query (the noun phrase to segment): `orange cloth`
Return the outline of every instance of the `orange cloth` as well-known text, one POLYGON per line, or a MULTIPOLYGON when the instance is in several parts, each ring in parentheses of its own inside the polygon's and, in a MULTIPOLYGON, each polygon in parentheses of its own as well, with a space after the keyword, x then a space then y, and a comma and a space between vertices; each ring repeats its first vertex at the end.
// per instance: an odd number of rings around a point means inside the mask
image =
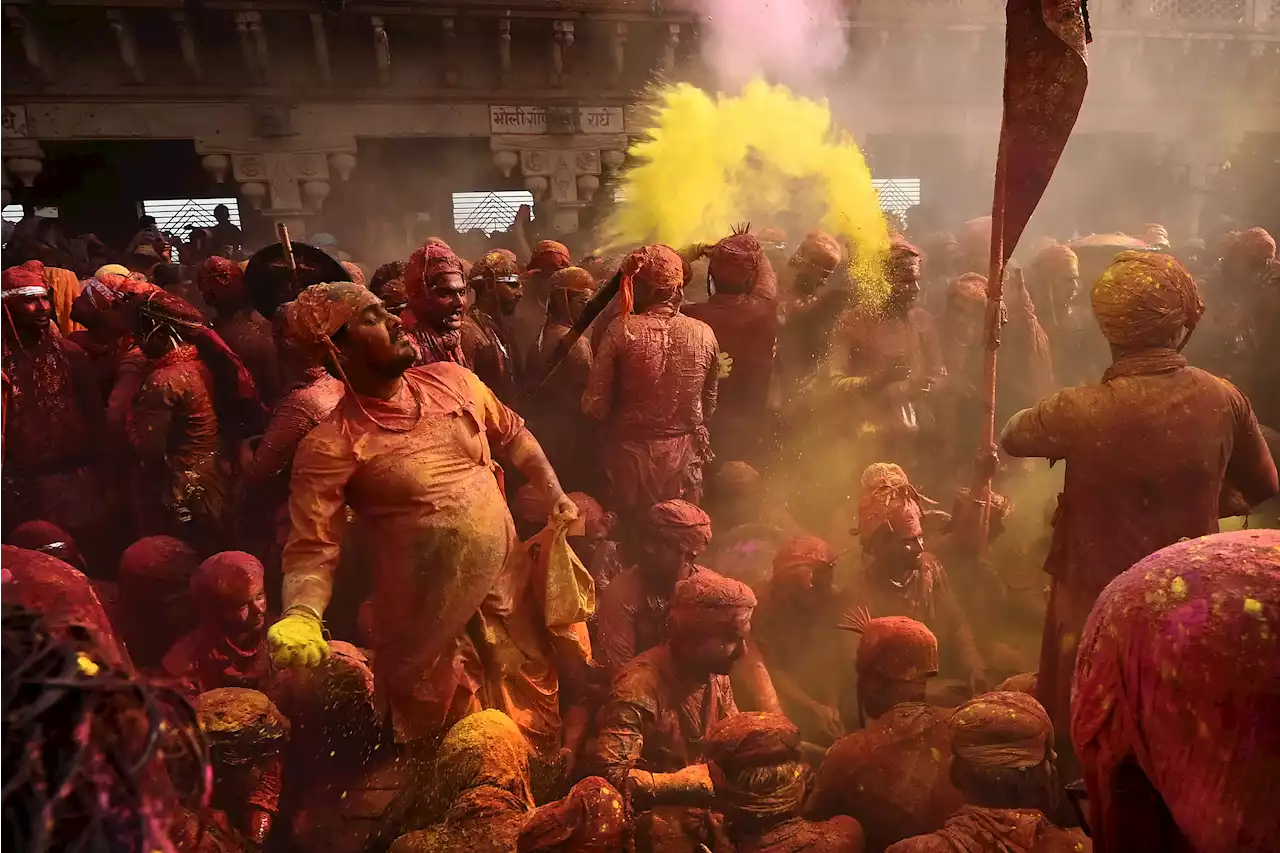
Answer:
POLYGON ((44 283, 50 288, 52 305, 57 324, 64 337, 76 331, 85 330, 84 326, 71 320, 70 316, 72 304, 81 291, 81 282, 73 271, 54 267, 45 266, 43 270, 44 283))
POLYGON ((291 535, 284 552, 284 606, 305 603, 322 611, 328 603, 341 550, 343 506, 348 504, 370 536, 374 608, 378 625, 377 676, 390 703, 397 740, 405 741, 434 736, 448 720, 450 698, 426 680, 500 578, 512 573, 523 554, 497 478, 493 449, 507 446, 524 428, 523 420, 503 404, 472 372, 450 362, 409 369, 398 397, 387 401, 348 394, 329 419, 314 429, 300 444, 294 463, 290 496, 291 535))
POLYGON ((571 262, 569 250, 561 243, 549 240, 545 240, 538 243, 532 253, 528 266, 528 270, 545 273, 553 273, 570 266, 571 262))
POLYGON ((1165 346, 1174 333, 1194 329, 1204 311, 1204 303, 1195 280, 1179 261, 1169 255, 1151 252, 1127 251, 1118 254, 1091 290, 1091 305, 1103 334, 1111 344, 1127 348, 1165 346))

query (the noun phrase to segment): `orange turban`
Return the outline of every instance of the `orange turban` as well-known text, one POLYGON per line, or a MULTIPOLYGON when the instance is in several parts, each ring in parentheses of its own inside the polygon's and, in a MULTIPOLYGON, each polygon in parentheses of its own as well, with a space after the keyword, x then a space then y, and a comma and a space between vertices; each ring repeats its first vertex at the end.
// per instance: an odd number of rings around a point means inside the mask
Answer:
POLYGON ((347 261, 341 261, 340 264, 348 273, 352 281, 363 286, 367 286, 365 273, 358 265, 353 262, 347 261))
POLYGON ((296 343, 307 347, 332 346, 331 336, 336 333, 361 311, 378 302, 378 298, 366 288, 353 282, 333 282, 312 285, 299 294, 296 300, 284 306, 286 311, 285 327, 287 337, 296 343))
POLYGON ((1226 254, 1238 256, 1242 260, 1253 262, 1266 261, 1275 259, 1277 250, 1277 243, 1266 230, 1258 227, 1236 233, 1229 243, 1226 254))
POLYGON ((1055 243, 1040 251, 1032 261, 1030 267, 1033 276, 1037 279, 1052 279, 1079 276, 1079 262, 1076 253, 1069 247, 1063 244, 1055 243))
POLYGON ((920 495, 910 483, 901 467, 893 463, 874 463, 866 468, 862 476, 858 511, 859 525, 859 535, 863 549, 867 549, 873 535, 887 523, 892 530, 908 535, 921 535, 921 520, 920 495))
POLYGON ((538 243, 532 253, 528 266, 529 271, 550 274, 571 266, 571 259, 569 251, 565 245, 555 241, 545 240, 538 243))
POLYGON ((792 259, 792 264, 805 263, 821 269, 833 271, 839 263, 842 256, 841 247, 834 237, 822 231, 815 231, 808 234, 801 243, 792 259))
POLYGON ((204 260, 197 269, 196 274, 197 288, 208 302, 243 302, 247 295, 243 269, 236 262, 222 257, 212 256, 204 260))
POLYGON ((961 275, 949 284, 947 292, 948 302, 957 304, 966 303, 982 305, 986 305, 986 291, 988 282, 986 277, 978 273, 970 273, 961 275))
POLYGON ((491 284, 498 281, 508 281, 513 282, 519 278, 519 267, 514 254, 505 250, 495 250, 486 254, 472 266, 469 281, 480 282, 485 285, 491 284))
POLYGON ((45 265, 35 259, 19 265, 5 269, 0 280, 0 295, 5 299, 18 297, 49 296, 50 290, 44 279, 45 265))
POLYGON ((870 619, 863 610, 851 625, 840 626, 861 635, 855 666, 859 679, 869 674, 893 681, 920 681, 937 674, 939 666, 939 643, 929 628, 922 623, 910 618, 894 616, 870 619))
POLYGON ((791 538, 783 544, 774 557, 772 579, 774 583, 811 583, 813 566, 821 564, 832 564, 838 556, 827 542, 817 537, 806 535, 791 538))
POLYGON ((571 266, 557 271, 552 275, 550 282, 552 289, 561 289, 569 291, 595 291, 596 283, 591 273, 581 267, 571 266))
POLYGON ((620 288, 620 315, 624 320, 634 311, 636 282, 640 284, 646 298, 670 299, 684 288, 684 266, 680 256, 672 248, 662 245, 649 245, 633 251, 623 260, 620 288))
POLYGON ((1036 699, 1024 692, 993 692, 976 697, 957 708, 950 722, 953 753, 967 765, 980 769, 1019 769, 1037 766, 1053 753, 1053 726, 1046 711, 1036 699))
POLYGON ((726 625, 736 624, 749 617, 758 602, 749 587, 738 581, 701 568, 690 576, 676 584, 669 611, 671 626, 677 630, 710 631, 726 625))
POLYGON ((684 545, 689 550, 704 550, 711 538, 711 520, 704 510, 684 500, 676 499, 655 504, 649 509, 643 522, 643 532, 648 537, 668 539, 684 545))
POLYGON ((1094 285, 1091 294, 1093 311, 1105 337, 1111 344, 1122 347, 1148 347, 1166 345, 1172 336, 1183 329, 1194 329, 1205 308, 1194 279, 1176 258, 1163 253, 1146 251, 1126 251, 1119 254, 1094 285))
POLYGON ((710 249, 708 270, 717 291, 734 294, 749 293, 754 289, 767 264, 760 242, 751 234, 741 233, 722 239, 710 249))

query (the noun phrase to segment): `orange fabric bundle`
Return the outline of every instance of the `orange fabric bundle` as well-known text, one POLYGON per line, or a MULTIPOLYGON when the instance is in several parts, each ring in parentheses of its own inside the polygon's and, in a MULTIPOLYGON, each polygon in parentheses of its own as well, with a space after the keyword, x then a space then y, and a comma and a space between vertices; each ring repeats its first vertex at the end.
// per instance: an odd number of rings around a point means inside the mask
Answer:
POLYGON ((649 245, 634 251, 623 260, 620 287, 620 316, 624 319, 634 312, 636 281, 644 288, 642 295, 646 301, 654 297, 670 297, 682 290, 684 283, 684 265, 679 255, 672 248, 662 245, 649 245))
POLYGON ((1113 345, 1129 348, 1165 346, 1172 336, 1182 329, 1193 330, 1204 311, 1204 304, 1194 279, 1175 257, 1158 252, 1126 251, 1117 255, 1109 267, 1094 285, 1091 294, 1093 311, 1105 337, 1113 345))
POLYGON ((81 291, 81 282, 73 271, 59 268, 45 266, 43 273, 44 281, 50 289, 52 306, 57 324, 64 335, 83 330, 83 326, 70 318, 72 304, 81 291))

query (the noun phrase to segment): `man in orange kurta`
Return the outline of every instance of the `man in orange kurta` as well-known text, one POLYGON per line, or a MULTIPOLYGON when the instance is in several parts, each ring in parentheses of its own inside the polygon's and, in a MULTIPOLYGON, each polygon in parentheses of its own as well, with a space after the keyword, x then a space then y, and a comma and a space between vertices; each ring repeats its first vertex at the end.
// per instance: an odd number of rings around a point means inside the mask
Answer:
POLYGON ((1000 443, 1010 456, 1066 459, 1065 483, 1053 521, 1053 539, 1045 567, 1053 582, 1042 644, 1037 697, 1052 716, 1061 743, 1067 743, 1071 682, 1081 631, 1097 597, 1111 580, 1141 558, 1176 541, 1216 533, 1219 517, 1241 514, 1277 492, 1277 471, 1248 400, 1231 383, 1189 365, 1179 351, 1204 310, 1195 281, 1177 260, 1163 254, 1128 251, 1118 255, 1090 294, 1094 313, 1115 358, 1098 383, 1068 388, 1015 415, 1004 428, 1000 443))
POLYGON ((291 336, 325 350, 330 367, 346 381, 349 390, 331 417, 303 439, 294 461, 290 498, 291 534, 283 555, 285 616, 270 632, 277 663, 315 665, 327 651, 320 628, 341 551, 343 506, 350 506, 372 542, 373 602, 377 626, 377 674, 390 706, 397 741, 434 740, 460 715, 475 709, 475 676, 463 671, 466 626, 489 596, 513 606, 508 587, 523 553, 501 488, 495 450, 552 497, 553 513, 571 519, 577 512, 523 421, 471 372, 448 361, 411 369, 416 355, 399 321, 367 289, 347 283, 315 285, 300 295, 287 316, 291 336))

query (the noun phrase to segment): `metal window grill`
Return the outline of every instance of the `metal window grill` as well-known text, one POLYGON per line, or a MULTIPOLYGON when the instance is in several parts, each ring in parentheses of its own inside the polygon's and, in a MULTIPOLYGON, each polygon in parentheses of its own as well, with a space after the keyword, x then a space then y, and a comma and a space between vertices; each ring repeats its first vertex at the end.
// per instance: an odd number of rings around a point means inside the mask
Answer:
POLYGON ((485 191, 479 192, 460 192, 452 194, 454 227, 459 234, 478 228, 488 234, 507 230, 514 222, 519 208, 522 204, 533 205, 533 195, 527 191, 485 191))
POLYGON ((882 210, 895 213, 901 216, 911 207, 920 203, 921 197, 921 181, 917 178, 895 178, 891 179, 872 179, 872 183, 877 192, 882 210))
MULTIPOLYGON (((19 204, 11 204, 3 207, 2 212, 3 220, 15 224, 20 222, 23 218, 23 206, 19 204)), ((36 218, 51 219, 59 218, 59 211, 57 207, 41 207, 34 210, 36 218)))
POLYGON ((219 205, 227 205, 230 222, 238 227, 241 225, 237 200, 233 198, 203 198, 201 199, 179 199, 145 200, 141 203, 142 213, 154 217, 160 231, 186 238, 188 226, 203 227, 211 227, 215 225, 214 209, 219 205))

